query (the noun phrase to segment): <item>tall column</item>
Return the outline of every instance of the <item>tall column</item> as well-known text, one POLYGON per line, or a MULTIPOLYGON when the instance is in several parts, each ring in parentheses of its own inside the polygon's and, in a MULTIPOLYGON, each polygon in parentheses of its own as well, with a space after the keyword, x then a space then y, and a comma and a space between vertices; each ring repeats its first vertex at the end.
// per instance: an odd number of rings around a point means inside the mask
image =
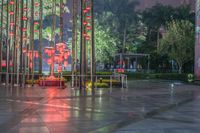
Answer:
POLYGON ((42 66, 43 68, 42 61, 43 63, 42 55, 42 51, 43 45, 42 44, 43 40, 42 42, 43 37, 42 33, 43 29, 43 0, 40 0, 39 11, 39 18, 40 16, 39 20, 40 18, 39 22, 40 20, 39 24, 40 22, 39 27, 39 74, 42 74, 42 66))
MULTIPOLYGON (((88 63, 89 59, 88 54, 90 52, 91 58, 90 59, 90 65, 91 67, 90 72, 91 76, 92 77, 94 73, 94 61, 95 63, 94 54, 94 28, 93 11, 93 1, 91 0, 81 0, 81 46, 80 53, 81 51, 80 57, 81 61, 80 62, 80 73, 82 77, 83 78, 79 81, 82 81, 80 85, 80 89, 82 89, 81 85, 83 84, 84 89, 85 91, 86 83, 86 79, 88 63), (90 48, 91 49, 90 51, 88 50, 90 48)), ((91 77, 91 79, 92 83, 94 80, 93 81, 91 77)), ((94 89, 94 85, 92 85, 93 87, 94 89)))
POLYGON ((94 22, 94 0, 91 0, 91 20, 92 18, 91 23, 91 27, 92 27, 91 31, 92 29, 91 34, 91 77, 92 87, 92 91, 93 95, 95 93, 95 89, 94 84, 95 79, 94 78, 96 77, 92 77, 96 74, 96 65, 95 61, 96 63, 95 54, 95 29, 94 25, 95 27, 94 22))
POLYGON ((72 87, 74 87, 74 74, 75 76, 77 69, 76 71, 77 61, 77 10, 78 2, 77 0, 73 0, 73 27, 72 31, 73 35, 72 40, 72 87))
POLYGON ((20 28, 21 26, 20 31, 20 47, 19 45, 20 51, 20 77, 19 75, 20 79, 20 86, 22 86, 23 80, 23 73, 22 75, 23 72, 23 68, 24 70, 23 65, 23 54, 22 50, 23 46, 23 36, 24 36, 23 32, 25 31, 24 28, 24 23, 23 19, 24 11, 24 0, 21 0, 20 7, 21 8, 20 15, 20 28))
POLYGON ((9 37, 9 3, 8 1, 6 5, 8 10, 7 9, 6 18, 6 84, 8 87, 9 83, 9 65, 10 61, 9 58, 10 60, 9 55, 10 55, 9 52, 10 47, 8 46, 10 46, 9 37))
MULTIPOLYGON (((31 68, 31 78, 33 82, 34 78, 34 57, 33 53, 34 49, 34 8, 35 10, 34 5, 34 0, 31 0, 31 16, 30 20, 31 18, 30 25, 30 48, 32 52, 31 57, 30 56, 31 60, 29 64, 31 68)), ((33 83, 32 84, 33 86, 33 83)))
POLYGON ((200 79, 200 0, 196 0, 196 38, 195 53, 195 76, 199 81, 200 79))

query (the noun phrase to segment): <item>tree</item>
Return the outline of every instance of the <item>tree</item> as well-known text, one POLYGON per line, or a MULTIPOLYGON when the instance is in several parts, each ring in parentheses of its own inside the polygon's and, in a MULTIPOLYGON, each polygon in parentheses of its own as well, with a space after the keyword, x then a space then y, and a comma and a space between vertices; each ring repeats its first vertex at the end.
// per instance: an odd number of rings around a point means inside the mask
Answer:
POLYGON ((133 44, 133 40, 135 37, 135 33, 133 32, 136 28, 138 26, 137 21, 138 23, 138 15, 135 10, 135 8, 138 3, 137 1, 123 0, 118 0, 117 2, 114 0, 110 0, 98 1, 98 0, 94 2, 96 2, 97 8, 98 16, 97 16, 101 26, 106 28, 107 27, 111 28, 113 32, 112 32, 111 36, 117 37, 119 42, 118 43, 118 52, 124 53, 127 52, 127 47, 130 47, 127 45, 131 45, 133 44), (102 11, 103 9, 103 13, 102 11))
POLYGON ((153 43, 151 44, 156 44, 156 47, 158 50, 159 46, 160 32, 159 30, 161 26, 164 26, 173 19, 174 9, 170 6, 165 6, 160 4, 156 4, 156 5, 149 9, 146 9, 142 14, 142 20, 145 25, 146 25, 148 30, 146 31, 148 32, 147 35, 148 43, 151 42, 153 43))
POLYGON ((195 39, 194 38, 195 34, 194 30, 194 26, 191 22, 183 20, 177 21, 179 20, 174 20, 167 25, 167 29, 165 34, 162 39, 161 42, 160 52, 166 54, 172 59, 176 61, 179 67, 179 73, 183 72, 182 71, 182 68, 184 64, 193 59, 194 55, 194 44, 195 39))
POLYGON ((105 63, 109 63, 113 61, 114 54, 116 53, 117 48, 118 38, 114 37, 111 37, 110 35, 110 31, 111 33, 110 29, 105 29, 96 22, 95 25, 95 45, 96 57, 96 61, 98 62, 105 63))

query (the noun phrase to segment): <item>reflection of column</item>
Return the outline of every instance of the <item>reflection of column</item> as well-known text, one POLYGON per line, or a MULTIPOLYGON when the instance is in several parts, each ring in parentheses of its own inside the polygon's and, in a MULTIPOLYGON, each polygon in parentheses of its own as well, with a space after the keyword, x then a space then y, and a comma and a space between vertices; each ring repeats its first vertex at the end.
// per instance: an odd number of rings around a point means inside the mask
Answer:
POLYGON ((120 69, 124 68, 123 67, 122 58, 122 53, 120 53, 120 69))
POLYGON ((138 69, 138 59, 136 55, 136 72, 138 69))
POLYGON ((73 0, 73 24, 72 35, 73 33, 72 40, 72 87, 74 87, 74 77, 75 79, 74 75, 76 74, 77 68, 76 70, 77 64, 77 10, 78 2, 77 0, 73 0))
POLYGON ((148 69, 147 71, 149 74, 150 70, 150 55, 148 55, 148 69))
POLYGON ((200 37, 200 33, 199 35, 200 31, 200 0, 197 0, 196 3, 196 38, 195 53, 195 75, 197 79, 200 79, 200 43, 199 41, 200 37))
POLYGON ((128 65, 127 69, 130 69, 130 57, 128 57, 128 65))

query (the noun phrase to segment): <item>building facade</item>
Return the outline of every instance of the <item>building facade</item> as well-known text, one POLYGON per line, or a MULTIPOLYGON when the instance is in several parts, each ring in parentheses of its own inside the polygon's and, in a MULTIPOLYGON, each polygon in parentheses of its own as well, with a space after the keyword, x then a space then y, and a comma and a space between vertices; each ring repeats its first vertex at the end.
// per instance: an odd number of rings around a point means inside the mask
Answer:
POLYGON ((196 0, 196 38, 195 53, 195 74, 196 78, 200 80, 200 0, 196 0))

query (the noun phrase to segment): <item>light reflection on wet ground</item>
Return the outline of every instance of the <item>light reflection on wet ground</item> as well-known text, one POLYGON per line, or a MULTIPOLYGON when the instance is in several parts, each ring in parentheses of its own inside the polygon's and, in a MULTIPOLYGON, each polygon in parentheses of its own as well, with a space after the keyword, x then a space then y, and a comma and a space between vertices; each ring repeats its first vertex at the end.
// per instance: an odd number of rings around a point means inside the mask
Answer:
POLYGON ((110 89, 96 89, 96 96, 92 96, 90 92, 86 95, 80 94, 78 89, 72 89, 68 87, 67 89, 61 89, 52 87, 50 88, 42 88, 37 86, 24 88, 6 88, 5 86, 1 86, 0 91, 0 132, 5 133, 5 132, 14 133, 79 133, 98 132, 107 133, 116 132, 129 133, 145 133, 147 132, 158 133, 166 132, 164 133, 178 132, 185 128, 185 131, 191 130, 191 132, 200 131, 200 127, 194 125, 200 124, 200 106, 199 99, 200 93, 199 86, 188 85, 166 81, 129 81, 129 89, 112 88, 112 94, 110 89))

